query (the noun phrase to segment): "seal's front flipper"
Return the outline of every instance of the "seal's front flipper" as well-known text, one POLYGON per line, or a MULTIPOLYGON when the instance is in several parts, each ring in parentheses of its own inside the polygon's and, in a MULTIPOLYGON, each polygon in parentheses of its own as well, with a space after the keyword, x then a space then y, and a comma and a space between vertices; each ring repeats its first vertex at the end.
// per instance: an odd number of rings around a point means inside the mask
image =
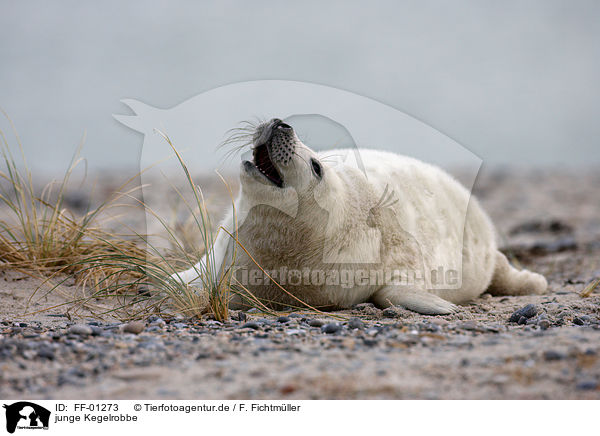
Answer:
POLYGON ((440 315, 453 313, 458 310, 457 306, 443 299, 424 290, 416 291, 407 289, 400 286, 386 286, 373 295, 372 299, 375 304, 380 307, 401 306, 407 309, 426 315, 440 315))

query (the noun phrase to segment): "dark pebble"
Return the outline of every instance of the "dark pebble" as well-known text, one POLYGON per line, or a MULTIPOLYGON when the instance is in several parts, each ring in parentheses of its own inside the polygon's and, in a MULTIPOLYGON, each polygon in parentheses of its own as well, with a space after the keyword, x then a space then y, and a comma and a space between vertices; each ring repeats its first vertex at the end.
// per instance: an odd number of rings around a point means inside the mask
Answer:
POLYGON ((259 324, 255 322, 248 322, 241 326, 241 328, 248 328, 252 329, 257 330, 260 328, 259 324))
POLYGON ((92 334, 94 336, 98 336, 102 335, 104 331, 105 330, 100 327, 96 326, 91 326, 92 334))
POLYGON ((53 351, 48 347, 41 347, 38 351, 37 356, 42 359, 53 360, 55 359, 55 355, 53 351))
POLYGON ((378 340, 377 339, 369 338, 364 337, 363 340, 364 345, 370 347, 376 346, 378 342, 378 340))
POLYGON ((348 323, 348 328, 351 329, 363 329, 364 327, 364 323, 361 319, 357 318, 351 318, 348 323))
POLYGON ((531 252, 539 254, 555 253, 569 250, 573 250, 577 248, 576 240, 572 237, 565 237, 557 240, 547 241, 540 241, 535 243, 531 248, 531 252))
POLYGON ((277 321, 280 323, 288 323, 290 320, 291 319, 287 316, 281 316, 277 318, 277 321))
POLYGON ((328 334, 333 334, 339 332, 342 328, 341 324, 335 323, 330 323, 322 326, 321 329, 322 332, 328 334))
POLYGON ((585 380, 580 382, 576 384, 576 389, 581 390, 595 390, 599 388, 600 387, 598 382, 594 380, 585 380))
POLYGON ((576 317, 575 319, 574 317, 573 324, 577 325, 581 325, 580 326, 585 324, 584 319, 583 321, 580 317, 576 317))
POLYGON ((562 360, 566 358, 565 354, 558 351, 552 350, 546 350, 543 355, 545 360, 548 361, 555 361, 562 360))
POLYGON ((534 304, 529 304, 514 312, 509 319, 509 322, 520 322, 521 318, 525 317, 525 321, 530 318, 534 317, 538 313, 538 309, 534 304))
POLYGON ((245 322, 247 318, 247 314, 242 311, 239 311, 237 314, 237 321, 241 322, 245 322))
POLYGON ((325 323, 321 320, 317 319, 312 319, 308 321, 308 325, 312 327, 322 327, 324 324, 325 323))
POLYGON ((384 317, 389 318, 395 318, 399 317, 399 312, 394 308, 390 307, 385 309, 384 309, 382 313, 384 317))

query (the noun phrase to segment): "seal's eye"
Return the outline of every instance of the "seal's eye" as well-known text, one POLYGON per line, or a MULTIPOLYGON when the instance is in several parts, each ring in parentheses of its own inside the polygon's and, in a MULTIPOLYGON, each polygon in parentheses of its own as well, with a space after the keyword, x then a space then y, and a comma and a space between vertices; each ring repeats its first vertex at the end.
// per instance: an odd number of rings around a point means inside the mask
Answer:
POLYGON ((319 162, 313 158, 312 160, 311 158, 311 163, 313 171, 318 178, 321 179, 322 177, 322 168, 319 162))

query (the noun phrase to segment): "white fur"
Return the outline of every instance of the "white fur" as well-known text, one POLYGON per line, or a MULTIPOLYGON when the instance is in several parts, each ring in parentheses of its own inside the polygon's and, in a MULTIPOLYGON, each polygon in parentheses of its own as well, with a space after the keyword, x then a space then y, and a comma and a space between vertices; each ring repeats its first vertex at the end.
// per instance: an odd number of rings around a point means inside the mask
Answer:
MULTIPOLYGON (((493 225, 474 197, 452 177, 437 167, 393 153, 364 149, 358 150, 365 171, 348 163, 357 150, 332 150, 317 154, 296 139, 296 154, 290 164, 275 163, 285 182, 283 189, 273 186, 256 174, 241 169, 241 190, 235 202, 241 243, 263 268, 270 270, 281 268, 319 270, 385 270, 458 271, 458 282, 435 286, 428 277, 423 283, 383 284, 360 282, 349 288, 339 283, 284 285, 295 297, 313 306, 329 308, 346 308, 360 302, 373 301, 380 306, 398 305, 425 314, 444 314, 456 310, 456 305, 477 297, 488 289, 496 294, 542 293, 546 288, 546 280, 538 274, 514 269, 497 249, 493 225), (324 177, 319 181, 308 164, 310 158, 320 159, 324 177), (390 204, 379 205, 386 193, 390 204)), ((262 286, 247 286, 256 296, 286 305, 301 305, 272 283, 262 286)), ((218 267, 231 260, 232 244, 230 236, 220 230, 213 248, 218 267)), ((197 265, 174 276, 193 285, 203 267, 197 265)), ((238 247, 235 260, 236 267, 257 269, 251 259, 238 247)), ((233 217, 231 212, 221 225, 233 233, 233 217)), ((233 298, 231 305, 241 307, 241 299, 233 298)))

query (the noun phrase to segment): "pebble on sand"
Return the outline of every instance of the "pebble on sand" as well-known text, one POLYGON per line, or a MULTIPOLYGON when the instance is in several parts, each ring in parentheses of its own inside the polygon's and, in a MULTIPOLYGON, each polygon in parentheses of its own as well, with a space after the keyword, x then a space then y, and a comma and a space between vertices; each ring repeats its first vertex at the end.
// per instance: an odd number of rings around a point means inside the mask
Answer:
POLYGON ((135 321, 133 321, 128 323, 124 326, 123 331, 127 333, 138 334, 142 332, 145 328, 145 324, 141 322, 135 321))
POLYGON ((364 327, 364 323, 361 319, 357 318, 351 318, 348 323, 348 328, 352 330, 357 329, 363 329, 364 327))
POLYGON ((239 327, 242 328, 248 328, 252 329, 257 330, 260 328, 259 324, 255 322, 249 322, 239 327))
POLYGON ((341 325, 337 323, 330 323, 321 327, 321 331, 324 333, 328 334, 332 334, 336 333, 342 329, 341 325))
POLYGON ((93 333, 92 328, 86 325, 81 324, 78 324, 71 326, 68 331, 71 334, 73 334, 81 336, 87 336, 92 334, 93 333))
POLYGON ((523 318, 528 319, 534 317, 538 312, 538 307, 532 304, 528 304, 514 312, 509 319, 509 322, 515 323, 519 322, 523 318))

